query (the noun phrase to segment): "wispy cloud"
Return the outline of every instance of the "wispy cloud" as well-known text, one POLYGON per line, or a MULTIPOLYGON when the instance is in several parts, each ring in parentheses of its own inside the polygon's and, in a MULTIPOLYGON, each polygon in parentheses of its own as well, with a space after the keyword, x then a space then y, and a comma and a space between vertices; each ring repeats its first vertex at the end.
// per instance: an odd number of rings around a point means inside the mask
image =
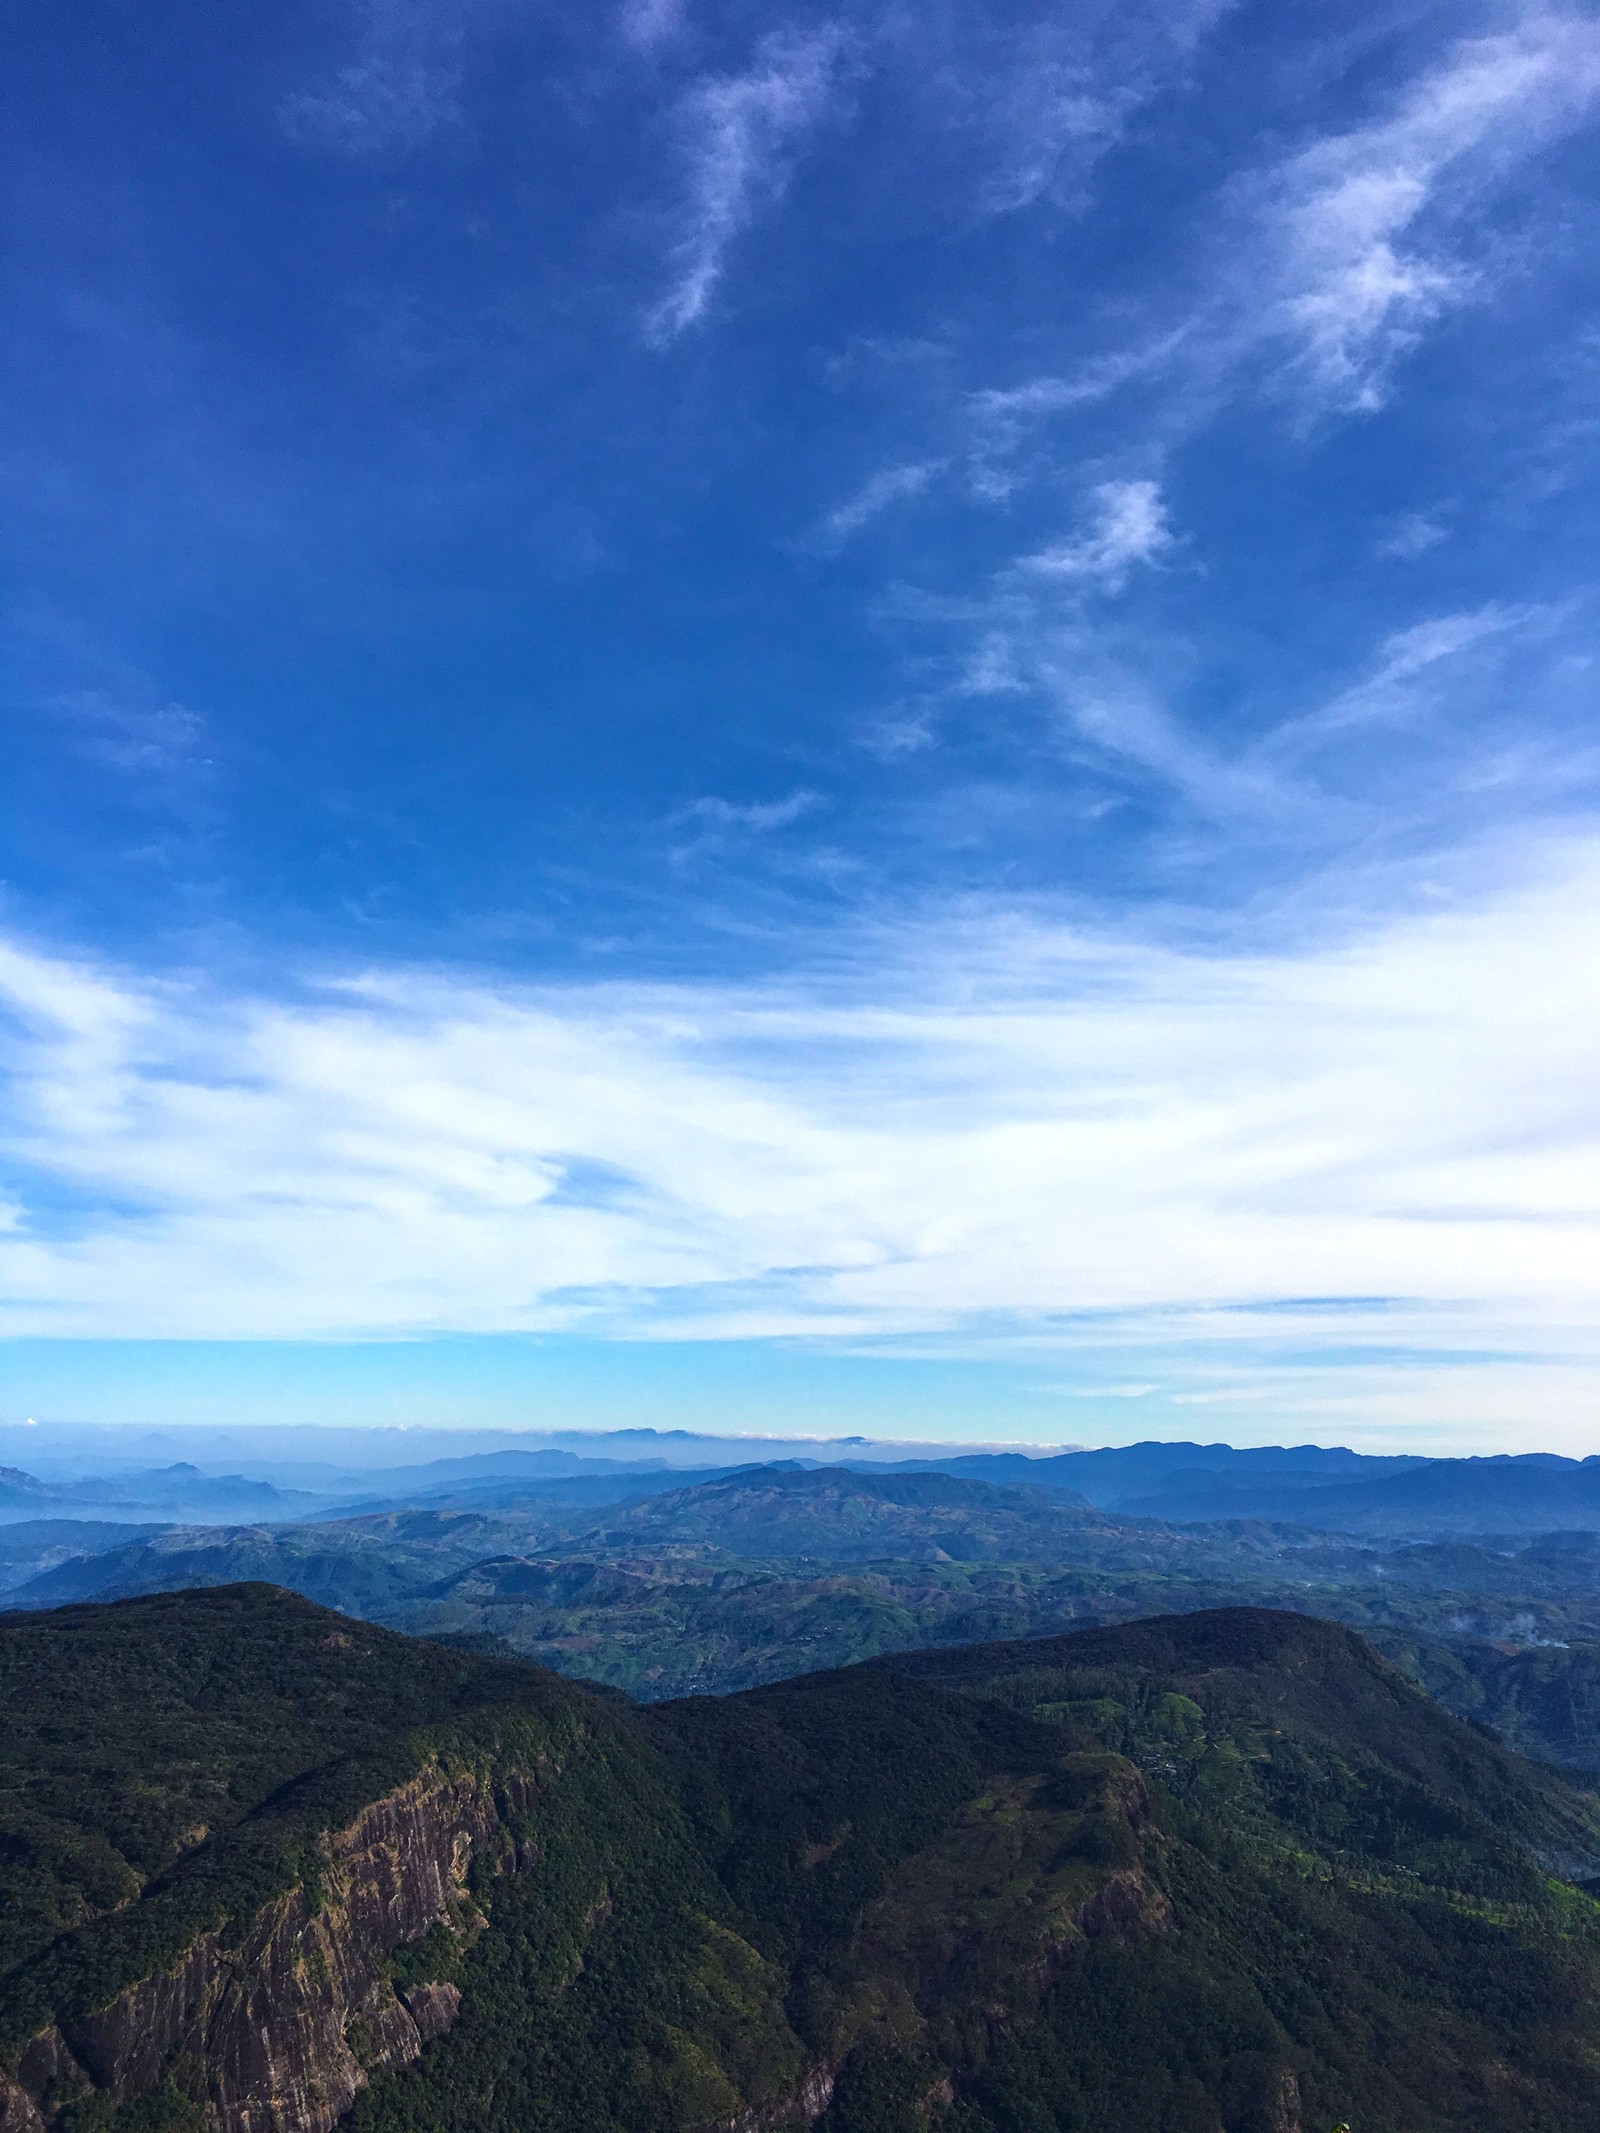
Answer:
MULTIPOLYGON (((809 788, 798 788, 771 800, 734 801, 720 795, 703 795, 673 813, 664 825, 670 833, 668 852, 673 864, 680 867, 707 860, 720 861, 732 858, 747 865, 758 846, 768 839, 766 850, 787 868, 796 863, 792 841, 778 835, 816 814, 823 805, 822 795, 809 788)), ((802 864, 814 864, 815 851, 807 849, 802 864)))
POLYGON ((1042 203, 1071 210, 1081 206, 1095 166, 1123 136, 1136 114, 1176 81, 1211 28, 1228 11, 1230 0, 1086 0, 1069 9, 1023 12, 929 6, 916 11, 888 11, 882 39, 897 68, 920 85, 946 133, 976 148, 980 166, 973 204, 982 215, 1011 214, 1042 203))
MULTIPOLYGON (((1303 951, 1239 956, 959 911, 832 957, 833 977, 752 987, 520 989, 405 971, 369 972, 285 998, 229 997, 9 947, 0 956, 4 1150, 17 1209, 0 1243, 4 1327, 15 1333, 302 1336, 582 1326, 619 1335, 941 1336, 973 1353, 1022 1338, 1103 1345, 1117 1331, 1151 1362, 1187 1343, 1254 1339, 1269 1305, 1293 1339, 1299 1298, 1342 1299, 1390 1345, 1459 1350, 1465 1322, 1538 1359, 1589 1352, 1600 1297, 1600 1107, 1591 1066, 1600 1010, 1600 840, 1552 849, 1517 882, 1480 860, 1477 892, 1303 951), (602 1195, 568 1189, 590 1175, 610 1181, 602 1195)), ((1324 1395, 1344 1381, 1317 1334, 1324 1395)))
POLYGON ((1106 592, 1120 591, 1134 564, 1151 562, 1173 543, 1159 482, 1148 479, 1103 482, 1092 491, 1094 518, 1087 531, 1022 558, 1016 568, 1035 577, 1072 583, 1089 583, 1106 592))
MULTIPOLYGON (((1096 813, 1137 799, 1165 852, 1224 859, 1224 871, 1337 866, 1340 851, 1386 844, 1396 854, 1449 847, 1482 832, 1497 810, 1513 821, 1590 804, 1600 771, 1586 691, 1587 655, 1575 656, 1569 607, 1495 602, 1429 615, 1383 635, 1325 690, 1301 689, 1223 722, 1195 715, 1192 662, 1182 641, 1130 627, 1102 605, 1140 562, 1158 561, 1171 540, 1163 518, 1151 512, 1106 510, 1086 532, 1043 553, 1053 571, 1026 557, 998 572, 982 597, 939 599, 902 590, 881 616, 945 639, 941 688, 918 707, 915 736, 925 746, 974 699, 1013 698, 1012 722, 1026 730, 1035 775, 1068 762, 1091 782, 1056 803, 1096 813)), ((884 753, 874 729, 862 744, 884 753)))
POLYGON ((83 751, 118 770, 146 778, 164 778, 176 773, 192 771, 201 762, 207 736, 205 721, 188 707, 169 701, 134 702, 100 691, 79 691, 56 699, 51 708, 80 732, 83 751))
POLYGON ((644 53, 654 53, 681 35, 687 26, 689 17, 687 0, 624 0, 618 19, 620 33, 625 43, 644 53))
POLYGON ((921 496, 947 463, 940 460, 925 460, 883 468, 871 476, 855 494, 825 516, 820 531, 820 545, 836 547, 894 505, 921 496))
POLYGON ((767 802, 731 802, 719 796, 706 796, 698 799, 683 811, 682 819, 718 828, 739 829, 761 832, 789 826, 819 806, 819 795, 808 789, 800 789, 778 800, 767 802))
POLYGON ((458 98, 465 27, 462 0, 358 0, 358 38, 355 56, 321 86, 291 95, 280 107, 280 118, 291 139, 358 156, 413 148, 459 116, 458 98))
POLYGON ((1448 512, 1441 509, 1430 513, 1415 511, 1403 514, 1387 526, 1374 544, 1374 552, 1382 557, 1402 561, 1414 561, 1449 538, 1448 512))
POLYGON ((1428 617, 1386 637, 1365 673, 1313 710, 1282 721, 1265 740, 1261 753, 1282 759, 1311 750, 1355 729, 1403 720, 1411 724, 1440 700, 1440 693, 1448 681, 1460 682, 1464 670, 1481 667, 1483 654, 1549 617, 1534 611, 1491 603, 1475 609, 1428 617))
POLYGON ((830 109, 847 40, 839 28, 831 26, 806 34, 780 30, 763 39, 745 73, 701 79, 688 93, 679 108, 678 123, 689 167, 683 231, 671 253, 671 285, 648 315, 645 328, 656 345, 668 343, 704 317, 724 270, 728 249, 762 209, 780 198, 788 186, 796 144, 830 109))
POLYGON ((981 389, 970 396, 969 408, 982 426, 1006 432, 1018 425, 1101 402, 1137 378, 1166 369, 1194 329, 1190 323, 1159 334, 1147 342, 1103 353, 1066 375, 1040 375, 1014 387, 981 389))
POLYGON ((915 706, 898 706, 875 717, 865 724, 860 735, 861 744, 882 761, 891 762, 918 754, 935 744, 935 714, 932 705, 915 706))
MULTIPOLYGON (((1142 477, 1104 481, 1088 491, 1085 522, 1076 533, 1019 557, 996 572, 978 597, 928 598, 904 589, 883 611, 905 621, 952 630, 966 645, 956 659, 947 694, 956 699, 1015 697, 1034 700, 1058 730, 1063 724, 1088 748, 1181 787, 1213 813, 1237 814, 1246 797, 1259 806, 1267 782, 1257 770, 1228 764, 1185 733, 1148 679, 1108 652, 1089 625, 1090 609, 1123 592, 1134 569, 1155 563, 1176 545, 1159 481, 1142 477)), ((924 706, 908 730, 908 740, 921 747, 932 740, 932 707, 924 706)), ((881 755, 899 724, 869 728, 864 743, 881 755)))
POLYGON ((1526 613, 1492 604, 1475 610, 1434 617, 1411 625, 1386 639, 1380 650, 1377 679, 1379 686, 1411 677, 1512 628, 1527 619, 1526 613))
POLYGON ((1489 300, 1517 268, 1516 256, 1496 258, 1481 236, 1482 214, 1542 150, 1591 121, 1600 102, 1600 17, 1535 7, 1504 33, 1461 40, 1387 98, 1386 108, 1362 125, 1323 134, 1225 187, 1210 207, 1211 250, 1200 247, 1181 313, 1068 366, 969 394, 962 412, 976 495, 1004 500, 1025 477, 1028 451, 1041 428, 1142 384, 1153 403, 1140 411, 1148 435, 1171 443, 1205 422, 1223 400, 1263 388, 1312 416, 1370 413, 1387 399, 1397 367, 1431 327, 1469 303, 1489 300))
POLYGON ((1295 804, 1281 775, 1245 754, 1220 750, 1181 718, 1157 683, 1131 665, 1104 657, 1095 646, 1068 633, 1038 655, 1034 682, 1055 720, 1065 726, 1080 753, 1094 752, 1125 785, 1131 781, 1179 798, 1195 816, 1236 829, 1247 820, 1259 832, 1263 824, 1282 818, 1295 804))
POLYGON ((1259 211, 1274 288, 1263 309, 1262 328, 1286 346, 1299 385, 1315 402, 1333 409, 1366 410, 1382 403, 1393 367, 1435 319, 1476 292, 1479 277, 1454 247, 1457 220, 1495 179, 1586 119, 1600 96, 1600 21, 1590 15, 1542 11, 1530 12, 1511 32, 1464 41, 1412 86, 1393 111, 1369 125, 1316 141, 1260 181, 1259 211))
MULTIPOLYGON (((1123 450, 1138 465, 1163 468, 1231 402, 1266 395, 1301 421, 1371 413, 1390 394, 1399 364, 1424 331, 1464 304, 1487 299, 1526 264, 1525 255, 1484 235, 1491 209, 1523 183, 1537 154, 1591 119, 1600 103, 1600 17, 1534 7, 1497 34, 1456 39, 1416 71, 1376 90, 1370 117, 1300 142, 1268 165, 1224 184, 1210 203, 1210 232, 1152 297, 1150 310, 1124 343, 966 395, 929 437, 930 453, 961 469, 965 493, 986 507, 1036 510, 1075 458, 1123 450)), ((1281 712, 1268 731, 1222 739, 1186 731, 1179 678, 1156 675, 1137 647, 1086 639, 1081 614, 1089 598, 1118 593, 1175 546, 1160 484, 1153 477, 1104 483, 1092 496, 1090 523, 990 571, 983 588, 948 594, 921 619, 942 623, 952 640, 947 698, 1028 694, 1054 711, 1084 746, 1185 796, 1211 818, 1302 819, 1324 768, 1315 751, 1340 732, 1426 721, 1442 675, 1457 677, 1525 623, 1509 602, 1419 624, 1415 638, 1402 632, 1362 678, 1310 712, 1281 712)), ((1555 751, 1529 745, 1530 718, 1507 718, 1494 777, 1561 786, 1555 751)), ((1375 536, 1377 554, 1413 561, 1446 538, 1450 504, 1400 517, 1375 536)), ((1438 794, 1466 788, 1463 748, 1430 735, 1438 794)), ((1349 828, 1366 815, 1345 776, 1349 828)), ((1198 562, 1206 562, 1204 526, 1194 532, 1198 562)))

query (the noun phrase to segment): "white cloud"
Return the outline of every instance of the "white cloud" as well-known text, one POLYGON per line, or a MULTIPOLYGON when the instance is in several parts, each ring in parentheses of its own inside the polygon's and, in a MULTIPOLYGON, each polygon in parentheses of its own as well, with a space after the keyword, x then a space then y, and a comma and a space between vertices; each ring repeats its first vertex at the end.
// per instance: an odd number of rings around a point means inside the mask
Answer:
POLYGON ((807 35, 780 30, 764 39, 746 73, 703 79, 690 90, 677 114, 690 166, 684 230, 672 252, 673 282, 646 319, 648 336, 659 345, 670 341, 703 318, 723 272, 728 249, 762 207, 780 198, 788 185, 795 144, 828 110, 844 48, 843 33, 832 26, 807 35))
POLYGON ((1190 806, 1209 819, 1237 825, 1242 819, 1283 814, 1289 800, 1279 783, 1255 764, 1230 761, 1212 751, 1176 718, 1158 692, 1131 675, 1098 666, 1070 637, 1041 665, 1040 678, 1055 708, 1069 721, 1076 740, 1089 744, 1122 769, 1146 773, 1183 796, 1190 806))
POLYGON ((1029 693, 1036 679, 1022 655, 1017 630, 996 623, 981 635, 963 664, 956 686, 956 694, 963 696, 995 696, 1029 693))
POLYGON ((1084 534, 1023 558, 1016 568, 1042 578, 1089 583, 1111 593, 1120 590, 1134 564, 1151 562, 1173 543, 1159 482, 1141 479, 1106 482, 1093 489, 1094 522, 1084 534))
POLYGON ((357 55, 322 88, 292 95, 281 105, 280 118, 291 138, 356 156, 414 147, 459 116, 457 97, 465 25, 460 0, 360 0, 357 55))
POLYGON ((1433 513, 1411 512, 1403 514, 1387 526, 1374 545, 1374 552, 1381 557, 1404 561, 1414 561, 1449 538, 1449 524, 1446 512, 1437 511, 1433 513))
POLYGON ((887 467, 872 475, 855 494, 825 516, 821 530, 825 545, 836 546, 895 504, 921 495, 947 463, 939 459, 887 467))
MULTIPOLYGON (((1092 750, 1177 784, 1212 814, 1238 815, 1242 802, 1258 805, 1270 781, 1257 769, 1230 767, 1184 733, 1154 688, 1108 651, 1086 624, 1089 600, 1121 593, 1136 566, 1153 564, 1175 544, 1159 481, 1142 478, 1105 481, 1089 490, 1087 523, 1076 535, 1014 560, 997 573, 980 599, 929 597, 903 587, 879 611, 896 619, 954 629, 967 642, 946 686, 948 696, 966 699, 1017 697, 1034 699, 1092 750)), ((913 729, 918 746, 931 740, 931 705, 920 709, 913 729)), ((863 738, 881 754, 880 728, 873 728, 863 738)))
POLYGON ((1379 648, 1377 681, 1380 685, 1410 678, 1514 628, 1528 619, 1527 610, 1511 609, 1492 603, 1478 609, 1428 618, 1390 635, 1379 648))
POLYGON ((1474 293, 1476 278, 1451 247, 1458 220, 1494 179, 1587 119, 1600 95, 1600 24, 1592 16, 1536 10, 1504 34, 1463 40, 1436 69, 1415 82, 1396 109, 1372 124, 1318 141, 1283 163, 1259 188, 1269 287, 1248 292, 1265 333, 1288 344, 1300 385, 1319 405, 1363 411, 1382 403, 1391 369, 1436 317, 1474 293))
POLYGON ((707 796, 694 801, 684 812, 684 818, 719 828, 749 829, 759 832, 788 826, 814 810, 819 803, 819 796, 811 790, 800 789, 779 800, 768 802, 735 803, 718 796, 707 796))
MULTIPOLYGON (((771 987, 518 989, 408 972, 374 973, 292 999, 227 999, 10 948, 0 978, 14 1020, 4 1048, 4 1152, 22 1217, 0 1236, 1 1324, 15 1334, 268 1336, 578 1327, 618 1334, 925 1336, 965 1345, 1074 1341, 1170 1358, 1177 1389, 1203 1395, 1214 1379, 1178 1351, 1260 1345, 1409 1344, 1439 1360, 1466 1407, 1500 1397, 1460 1356, 1474 1345, 1557 1365, 1594 1352, 1600 1265, 1600 835, 1550 858, 1538 877, 1320 949, 1240 957, 959 914, 890 940, 831 978, 771 987)), ((1355 1399, 1338 1367, 1322 1361, 1296 1398, 1355 1399)))
POLYGON ((1106 353, 1082 364, 1069 376, 1042 375, 1010 388, 987 388, 972 394, 969 406, 981 427, 1008 435, 1019 425, 1103 401, 1134 380, 1166 368, 1194 329, 1186 323, 1145 343, 1106 353))
POLYGON ((50 709, 81 731, 85 752, 117 769, 140 776, 161 778, 196 767, 207 738, 206 720, 187 707, 147 692, 84 689, 65 693, 53 699, 50 709))
POLYGON ((1173 82, 1211 28, 1228 10, 1229 0, 1183 0, 1082 0, 1074 8, 1043 11, 1039 19, 999 26, 968 10, 955 14, 962 27, 955 48, 940 52, 927 9, 909 19, 908 40, 918 62, 930 65, 956 120, 978 131, 988 153, 979 204, 989 214, 1013 213, 1043 201, 1076 206, 1095 165, 1123 137, 1133 116, 1173 82))
POLYGON ((652 53, 680 36, 688 25, 688 11, 686 0, 624 0, 619 17, 619 29, 624 41, 640 52, 652 53))
MULTIPOLYGON (((1450 311, 1494 295, 1506 276, 1474 234, 1487 204, 1510 187, 1537 153, 1590 122, 1600 101, 1600 18, 1533 7, 1507 32, 1461 40, 1396 93, 1382 112, 1366 124, 1321 136, 1234 185, 1209 205, 1212 249, 1199 251, 1182 312, 1068 368, 970 394, 964 408, 977 495, 1000 501, 1014 492, 1029 471, 1024 454, 1040 427, 1144 381, 1160 394, 1152 431, 1169 442, 1203 423, 1265 360, 1267 384, 1313 413, 1364 413, 1384 403, 1397 365, 1450 311)), ((1435 538, 1433 524, 1415 518, 1398 528, 1383 553, 1415 556, 1435 538)))
POLYGON ((859 736, 862 744, 882 761, 893 762, 920 753, 935 744, 934 713, 931 707, 903 705, 881 714, 864 725, 859 736))
POLYGON ((1400 721, 1415 723, 1440 700, 1440 691, 1446 679, 1456 684, 1456 716, 1467 700, 1460 687, 1496 650, 1548 616, 1543 612, 1491 603, 1479 608, 1430 617, 1392 634, 1380 644, 1368 672, 1317 708, 1281 722, 1263 745, 1262 754, 1282 759, 1347 734, 1353 728, 1400 721))

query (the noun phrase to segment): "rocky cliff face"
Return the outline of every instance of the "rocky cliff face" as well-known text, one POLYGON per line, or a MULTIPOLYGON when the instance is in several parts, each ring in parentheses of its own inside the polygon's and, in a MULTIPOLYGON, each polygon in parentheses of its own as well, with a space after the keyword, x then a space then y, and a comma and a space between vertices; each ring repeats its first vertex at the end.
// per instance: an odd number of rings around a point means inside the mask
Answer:
POLYGON ((722 2129, 722 2133, 779 2133, 779 2129, 797 2126, 810 2127, 827 2110, 833 2096, 838 2069, 825 2061, 813 2068, 793 2095, 776 2103, 750 2108, 722 2129))
POLYGON ((537 1863, 532 1846, 511 1843, 504 1814, 531 1804, 530 1780, 493 1787, 475 1776, 448 1777, 435 1770, 370 1805, 347 1828, 325 1839, 320 1892, 294 1889, 260 1911, 236 1946, 205 1934, 166 1972, 140 1981, 96 2013, 50 2027, 28 2043, 12 2080, 0 2082, 0 2127, 7 2133, 47 2133, 69 2101, 91 2087, 124 2102, 143 2096, 176 2070, 216 2133, 328 2133, 375 2068, 404 2065, 452 2023, 461 1997, 455 1986, 436 1982, 397 1992, 386 1971, 390 1953, 444 1923, 469 1934, 481 1922, 467 1892, 467 1872, 476 1855, 503 1870, 528 1871, 537 1863))

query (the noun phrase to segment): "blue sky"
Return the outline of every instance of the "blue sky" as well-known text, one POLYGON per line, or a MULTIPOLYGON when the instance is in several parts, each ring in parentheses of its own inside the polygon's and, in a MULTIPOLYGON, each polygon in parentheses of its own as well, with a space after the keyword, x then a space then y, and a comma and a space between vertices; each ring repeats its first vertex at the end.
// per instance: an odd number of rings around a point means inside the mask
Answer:
POLYGON ((1593 1450, 1600 1381, 1600 772, 1595 718, 1600 20, 1591 9, 1402 6, 748 7, 665 0, 571 9, 522 0, 338 0, 278 7, 92 4, 17 13, 5 59, 0 851, 0 1407, 89 1419, 332 1414, 352 1398, 426 1419, 731 1422, 1059 1441, 1170 1434, 1593 1450))

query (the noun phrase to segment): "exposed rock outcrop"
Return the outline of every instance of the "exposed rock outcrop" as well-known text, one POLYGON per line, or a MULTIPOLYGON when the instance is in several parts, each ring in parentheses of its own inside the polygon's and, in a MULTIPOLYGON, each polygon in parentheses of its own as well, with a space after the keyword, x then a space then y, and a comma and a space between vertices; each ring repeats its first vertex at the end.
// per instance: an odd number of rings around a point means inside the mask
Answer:
POLYGON ((1091 1940, 1110 1934, 1136 1946, 1172 1929, 1173 1915, 1169 1899, 1139 1869, 1121 1869, 1110 1874, 1099 1890, 1079 1908, 1074 1922, 1085 1937, 1091 1940))
POLYGON ((1271 2133, 1304 2133, 1302 2110, 1298 2079, 1292 2070, 1284 2069, 1278 2075, 1268 2113, 1271 2133))
MULTIPOLYGON (((62 2022, 32 2039, 0 2093, 2 2133, 48 2133, 65 2097, 89 2084, 124 2102, 148 2093, 176 2066, 203 2082, 206 2119, 216 2133, 328 2133, 375 2068, 404 2065, 450 2026, 460 2005, 460 1990, 448 1983, 420 1984, 398 1993, 388 1976, 387 1957, 444 1923, 469 1932, 480 1922, 466 1890, 468 1869, 478 1853, 515 1872, 535 1864, 533 1848, 511 1844, 492 1787, 476 1777, 431 1772, 367 1806, 347 1828, 324 1839, 319 1898, 295 1888, 258 1912, 240 1942, 226 1947, 217 1933, 204 1934, 171 1967, 128 1988, 102 2010, 62 2022)), ((524 1779, 510 1804, 526 1805, 524 1779)))
POLYGON ((826 2111, 833 2097, 837 2071, 833 2065, 822 2063, 813 2068, 796 2092, 780 2101, 756 2106, 744 2112, 725 2129, 725 2133, 770 2133, 770 2129, 796 2125, 809 2127, 826 2111))

